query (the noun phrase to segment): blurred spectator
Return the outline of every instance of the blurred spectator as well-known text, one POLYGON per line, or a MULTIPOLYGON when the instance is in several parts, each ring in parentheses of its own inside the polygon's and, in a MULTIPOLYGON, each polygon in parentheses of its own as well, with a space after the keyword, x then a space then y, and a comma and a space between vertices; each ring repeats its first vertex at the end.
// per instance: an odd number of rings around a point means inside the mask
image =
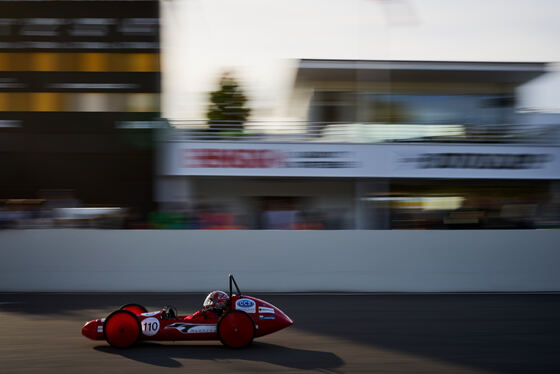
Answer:
POLYGON ((314 212, 308 213, 300 212, 298 216, 297 222, 293 225, 293 229, 300 230, 323 230, 326 228, 323 217, 320 213, 314 212))
POLYGON ((264 229, 283 230, 292 229, 297 222, 297 218, 300 210, 295 209, 292 202, 287 199, 272 199, 267 201, 267 208, 262 214, 262 228, 264 229))

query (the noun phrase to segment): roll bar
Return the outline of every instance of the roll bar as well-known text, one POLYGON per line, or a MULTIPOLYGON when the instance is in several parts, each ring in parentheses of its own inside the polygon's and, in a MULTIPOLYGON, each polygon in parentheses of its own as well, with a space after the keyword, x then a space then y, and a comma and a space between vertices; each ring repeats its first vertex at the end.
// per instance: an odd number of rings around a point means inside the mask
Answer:
POLYGON ((240 296, 241 294, 241 292, 232 274, 229 274, 229 293, 230 299, 232 298, 233 294, 232 289, 232 285, 235 285, 235 287, 237 291, 237 295, 240 296))

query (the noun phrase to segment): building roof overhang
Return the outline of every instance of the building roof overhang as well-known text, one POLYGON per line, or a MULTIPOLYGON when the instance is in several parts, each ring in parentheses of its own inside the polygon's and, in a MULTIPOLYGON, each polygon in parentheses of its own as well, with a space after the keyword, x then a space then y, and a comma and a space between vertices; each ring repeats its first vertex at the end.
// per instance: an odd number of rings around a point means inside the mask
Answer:
POLYGON ((382 82, 455 82, 486 83, 495 83, 521 85, 545 73, 547 63, 541 62, 466 62, 444 61, 395 61, 373 60, 340 60, 302 59, 299 63, 296 82, 339 82, 343 81, 382 82))

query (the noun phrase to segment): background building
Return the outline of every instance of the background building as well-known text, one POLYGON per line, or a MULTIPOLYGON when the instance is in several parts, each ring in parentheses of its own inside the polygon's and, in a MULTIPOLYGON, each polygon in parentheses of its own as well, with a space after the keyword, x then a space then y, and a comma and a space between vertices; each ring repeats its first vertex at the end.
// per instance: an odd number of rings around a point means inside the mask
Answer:
POLYGON ((218 223, 202 223, 216 228, 349 229, 529 228, 557 226, 560 221, 558 210, 558 180, 560 176, 560 153, 558 147, 558 126, 522 122, 516 110, 517 87, 546 73, 546 64, 538 63, 300 60, 293 89, 291 110, 299 120, 287 122, 267 121, 246 123, 242 134, 208 130, 203 123, 176 122, 183 130, 169 133, 162 144, 157 198, 164 210, 209 215, 218 223))
POLYGON ((153 144, 150 122, 160 115, 159 1, 46 1, 34 2, 2 1, 0 5, 0 149, 0 198, 8 205, 7 210, 22 211, 16 205, 22 202, 14 199, 26 199, 27 209, 35 210, 41 207, 122 207, 132 206, 144 211, 149 210, 152 198, 153 144))

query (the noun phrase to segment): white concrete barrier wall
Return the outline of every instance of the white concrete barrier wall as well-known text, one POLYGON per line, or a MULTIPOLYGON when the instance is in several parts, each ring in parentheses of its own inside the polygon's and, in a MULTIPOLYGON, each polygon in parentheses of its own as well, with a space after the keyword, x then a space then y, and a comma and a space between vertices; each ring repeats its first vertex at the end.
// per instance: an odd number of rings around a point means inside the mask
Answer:
POLYGON ((0 231, 0 291, 203 291, 227 287, 227 273, 234 273, 243 291, 346 291, 429 292, 504 291, 509 292, 560 291, 560 230, 492 231, 475 230, 455 231, 232 231, 86 230, 63 229, 59 230, 14 230, 0 231))

